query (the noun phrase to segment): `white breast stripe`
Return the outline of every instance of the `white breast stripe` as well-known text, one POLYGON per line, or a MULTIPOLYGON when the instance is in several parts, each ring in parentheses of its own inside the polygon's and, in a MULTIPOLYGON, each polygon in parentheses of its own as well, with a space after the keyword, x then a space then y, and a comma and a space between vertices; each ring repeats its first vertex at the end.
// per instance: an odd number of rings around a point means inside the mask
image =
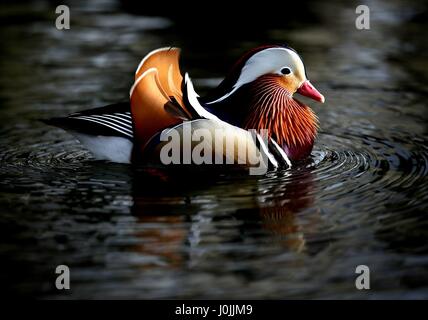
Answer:
POLYGON ((289 167, 293 166, 292 165, 290 160, 284 150, 278 145, 274 139, 271 139, 271 141, 277 150, 289 167))
POLYGON ((84 120, 89 121, 103 125, 121 133, 127 136, 132 138, 133 137, 132 132, 126 129, 118 127, 112 124, 107 122, 107 123, 103 120, 94 118, 92 117, 82 116, 80 117, 76 117, 76 118, 84 120))
POLYGON ((213 120, 219 120, 218 117, 207 111, 199 102, 197 98, 199 97, 197 93, 195 91, 193 85, 189 76, 187 72, 185 75, 185 84, 187 92, 187 98, 189 103, 200 117, 213 120))
POLYGON ((277 162, 272 155, 272 154, 269 153, 268 148, 264 142, 262 138, 259 134, 257 134, 257 138, 260 144, 260 151, 265 154, 268 158, 269 162, 271 162, 274 167, 277 168, 278 168, 278 164, 277 162))

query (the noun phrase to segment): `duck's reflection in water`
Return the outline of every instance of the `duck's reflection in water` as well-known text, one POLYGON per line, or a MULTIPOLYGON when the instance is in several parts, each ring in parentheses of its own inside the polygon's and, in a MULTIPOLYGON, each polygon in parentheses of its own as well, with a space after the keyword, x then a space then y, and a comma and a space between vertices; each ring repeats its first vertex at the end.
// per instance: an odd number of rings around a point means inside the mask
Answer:
POLYGON ((255 221, 259 220, 263 229, 269 231, 277 243, 281 243, 291 251, 301 252, 307 249, 306 242, 307 235, 310 235, 316 232, 321 224, 320 210, 314 207, 314 187, 315 183, 310 169, 302 166, 298 171, 294 170, 286 173, 281 177, 276 174, 274 178, 259 182, 258 189, 258 195, 256 198, 256 204, 253 208, 238 210, 234 215, 245 221, 255 221))
POLYGON ((156 266, 161 266, 177 267, 183 264, 185 257, 183 251, 183 244, 189 232, 183 223, 183 217, 177 216, 168 216, 150 215, 140 214, 138 222, 145 225, 145 227, 136 232, 136 236, 143 240, 136 245, 134 249, 144 254, 145 255, 155 257, 154 261, 156 266), (170 228, 164 228, 165 225, 170 226, 170 228))
POLYGON ((250 243, 255 246, 267 241, 283 247, 290 251, 301 252, 307 250, 306 235, 316 232, 321 224, 319 211, 313 208, 314 196, 314 182, 310 170, 303 166, 296 170, 274 174, 269 178, 248 177, 237 179, 225 179, 217 175, 201 176, 199 172, 190 176, 186 175, 171 175, 158 171, 144 172, 143 176, 134 179, 133 188, 134 205, 131 212, 139 219, 136 235, 141 240, 134 249, 146 255, 159 257, 167 267, 177 267, 183 264, 190 266, 200 264, 204 257, 219 258, 232 247, 239 248, 239 244, 250 243))

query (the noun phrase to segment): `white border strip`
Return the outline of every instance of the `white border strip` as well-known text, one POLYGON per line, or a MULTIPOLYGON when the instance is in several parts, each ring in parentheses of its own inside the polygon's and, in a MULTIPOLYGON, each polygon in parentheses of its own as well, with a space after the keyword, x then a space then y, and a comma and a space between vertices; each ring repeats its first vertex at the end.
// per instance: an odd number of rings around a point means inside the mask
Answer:
POLYGON ((175 47, 163 47, 154 50, 150 52, 142 59, 137 68, 135 74, 137 74, 145 62, 153 55, 159 52, 164 51, 169 51, 174 49, 178 49, 179 51, 179 48, 175 47))
POLYGON ((130 99, 132 96, 133 92, 137 86, 140 81, 146 76, 150 73, 152 72, 156 72, 157 74, 157 69, 155 68, 151 68, 147 70, 139 77, 137 79, 134 83, 130 90, 130 99))

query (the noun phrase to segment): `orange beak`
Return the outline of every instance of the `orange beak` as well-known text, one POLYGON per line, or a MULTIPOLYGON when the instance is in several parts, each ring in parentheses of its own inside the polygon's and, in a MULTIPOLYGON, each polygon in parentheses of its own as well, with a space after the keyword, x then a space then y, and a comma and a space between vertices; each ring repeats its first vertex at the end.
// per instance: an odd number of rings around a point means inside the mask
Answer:
POLYGON ((297 89, 297 93, 301 94, 302 95, 315 100, 316 101, 323 103, 325 102, 325 97, 311 84, 309 80, 307 80, 297 89))

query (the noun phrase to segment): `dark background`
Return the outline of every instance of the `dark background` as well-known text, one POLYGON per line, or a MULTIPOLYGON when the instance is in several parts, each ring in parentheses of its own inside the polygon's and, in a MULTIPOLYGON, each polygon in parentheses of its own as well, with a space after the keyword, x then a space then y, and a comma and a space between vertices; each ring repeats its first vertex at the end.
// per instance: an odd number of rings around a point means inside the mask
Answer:
POLYGON ((419 1, 365 1, 371 11, 371 30, 356 30, 355 23, 357 1, 259 1, 142 2, 106 0, 102 1, 3 1, 0 5, 0 249, 2 295, 9 297, 66 298, 242 298, 277 299, 300 298, 419 299, 428 297, 427 192, 428 153, 427 108, 427 3, 419 1), (304 59, 309 78, 326 97, 324 106, 305 100, 319 116, 321 127, 311 158, 287 171, 272 172, 260 177, 200 170, 172 175, 153 175, 146 169, 97 161, 71 136, 62 130, 46 126, 37 120, 126 100, 136 67, 145 54, 156 48, 171 45, 182 47, 182 70, 190 72, 198 92, 203 93, 217 85, 234 61, 246 50, 265 43, 286 43, 295 48, 304 59), (55 290, 55 269, 58 264, 67 264, 71 271, 71 291, 55 290), (371 290, 361 291, 355 289, 355 267, 361 264, 369 265, 371 272, 371 290), (55 6, 66 3, 71 9, 71 30, 55 29, 55 6))

